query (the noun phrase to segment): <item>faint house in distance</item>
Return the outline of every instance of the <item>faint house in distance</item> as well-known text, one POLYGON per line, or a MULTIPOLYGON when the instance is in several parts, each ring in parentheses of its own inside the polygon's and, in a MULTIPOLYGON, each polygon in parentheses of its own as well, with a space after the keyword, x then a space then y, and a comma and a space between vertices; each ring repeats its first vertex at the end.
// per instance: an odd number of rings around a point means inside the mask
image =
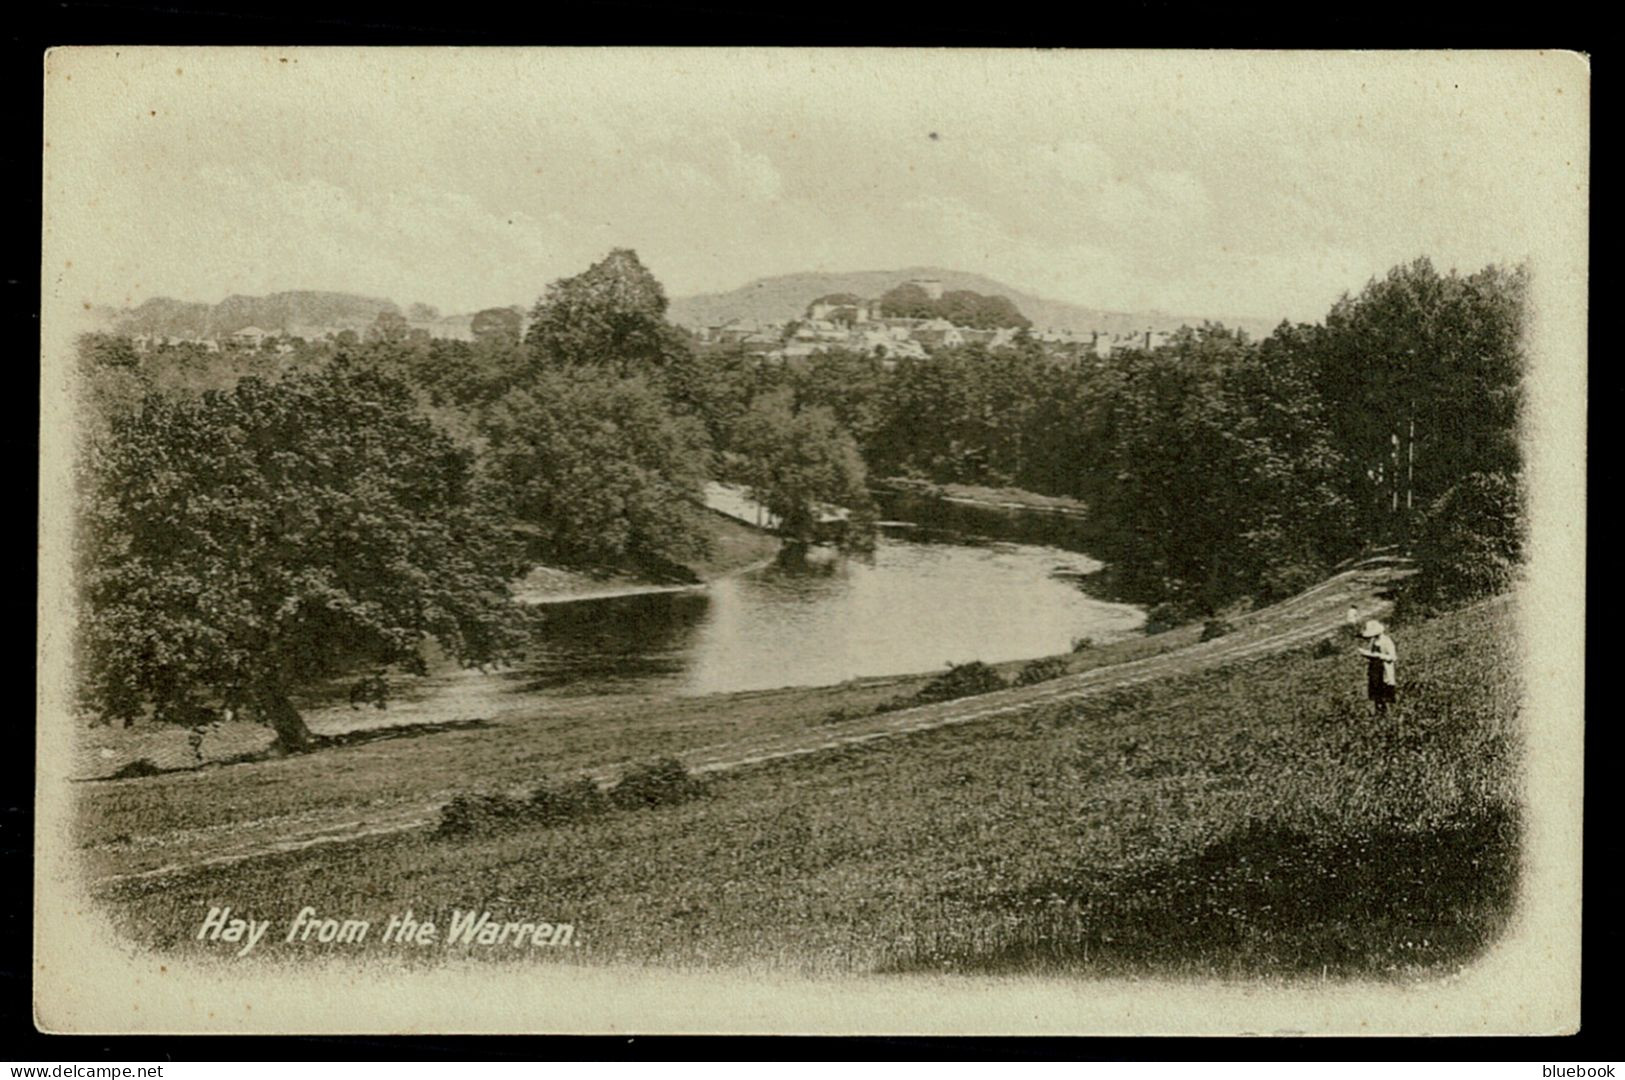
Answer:
POLYGON ((946 319, 939 318, 929 320, 913 328, 911 335, 914 340, 922 345, 929 347, 962 345, 965 341, 963 332, 946 319))

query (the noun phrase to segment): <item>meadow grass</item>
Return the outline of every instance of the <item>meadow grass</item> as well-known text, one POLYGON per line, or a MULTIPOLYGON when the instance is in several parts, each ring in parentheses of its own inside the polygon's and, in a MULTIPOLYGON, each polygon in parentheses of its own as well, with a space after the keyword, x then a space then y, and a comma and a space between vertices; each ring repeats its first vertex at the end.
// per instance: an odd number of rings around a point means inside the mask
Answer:
MULTIPOLYGON (((546 955, 584 963, 625 961, 687 967, 731 965, 775 970, 1314 977, 1432 975, 1467 963, 1497 937, 1514 908, 1519 846, 1518 673, 1511 603, 1504 598, 1400 629, 1401 700, 1387 717, 1374 717, 1363 699, 1364 668, 1348 650, 1315 648, 968 724, 712 776, 706 799, 613 806, 578 820, 526 821, 460 836, 420 831, 113 886, 103 893, 125 933, 151 948, 200 950, 192 935, 212 903, 283 922, 307 903, 325 914, 381 919, 410 907, 420 916, 481 907, 497 918, 571 922, 580 947, 546 955)), ((506 950, 473 951, 472 957, 512 961, 506 950)))

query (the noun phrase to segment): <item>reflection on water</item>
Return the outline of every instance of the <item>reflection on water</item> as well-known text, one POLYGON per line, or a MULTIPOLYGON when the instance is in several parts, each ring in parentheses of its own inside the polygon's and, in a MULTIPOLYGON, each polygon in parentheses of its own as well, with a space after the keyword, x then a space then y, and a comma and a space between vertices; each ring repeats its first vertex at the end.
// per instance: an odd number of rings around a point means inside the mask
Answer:
POLYGON ((916 529, 888 530, 872 553, 842 556, 826 548, 789 548, 769 567, 715 583, 702 592, 617 598, 550 606, 522 675, 526 689, 568 688, 592 694, 658 690, 694 694, 834 683, 856 677, 916 672, 975 659, 993 662, 1061 653, 1079 636, 1105 641, 1137 630, 1144 618, 1136 608, 1090 599, 1070 579, 1100 568, 1085 555, 1037 545, 974 541, 916 529))
POLYGON ((534 696, 687 695, 838 683, 851 678, 921 672, 971 660, 994 662, 1064 653, 1079 636, 1103 642, 1138 631, 1144 614, 1135 607, 1093 599, 1079 590, 1075 579, 1099 569, 1100 563, 1077 551, 1079 523, 1050 516, 937 504, 917 499, 883 501, 883 516, 899 523, 886 528, 873 552, 845 555, 823 547, 786 548, 772 565, 691 591, 613 597, 541 606, 533 645, 523 663, 490 673, 444 672, 402 687, 403 694, 385 713, 316 706, 310 720, 317 730, 488 716, 524 706, 534 696))

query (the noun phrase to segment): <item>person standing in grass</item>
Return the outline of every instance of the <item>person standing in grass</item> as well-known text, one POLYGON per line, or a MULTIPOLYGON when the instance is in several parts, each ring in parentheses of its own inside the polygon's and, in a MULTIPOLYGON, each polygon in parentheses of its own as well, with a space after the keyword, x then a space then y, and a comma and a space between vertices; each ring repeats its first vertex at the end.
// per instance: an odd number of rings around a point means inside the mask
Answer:
POLYGON ((1394 643, 1382 624, 1375 620, 1368 620, 1360 634, 1364 642, 1359 654, 1367 658, 1368 670, 1368 696, 1373 703, 1377 715, 1385 715, 1389 704, 1397 698, 1397 651, 1394 643))

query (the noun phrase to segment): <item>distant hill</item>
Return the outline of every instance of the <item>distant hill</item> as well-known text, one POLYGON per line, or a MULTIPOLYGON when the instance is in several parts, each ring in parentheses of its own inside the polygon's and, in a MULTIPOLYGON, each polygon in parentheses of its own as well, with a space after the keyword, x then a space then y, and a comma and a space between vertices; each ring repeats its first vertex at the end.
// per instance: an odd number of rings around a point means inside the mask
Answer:
POLYGON ((382 312, 401 313, 394 301, 335 292, 287 291, 260 297, 233 295, 217 304, 181 301, 163 297, 149 299, 133 309, 119 313, 112 326, 117 333, 212 338, 228 335, 250 326, 280 333, 295 333, 344 329, 364 330, 382 312))
POLYGON ((1103 310, 1034 296, 978 274, 928 267, 917 267, 888 271, 868 271, 844 273, 801 273, 760 279, 728 292, 672 298, 668 314, 672 322, 691 327, 714 325, 735 317, 765 322, 782 322, 801 317, 810 301, 829 294, 848 293, 871 299, 911 279, 929 278, 939 280, 946 291, 963 290, 1009 298, 1037 329, 1098 330, 1104 333, 1124 333, 1147 330, 1173 330, 1183 325, 1199 325, 1206 319, 1244 330, 1256 337, 1266 336, 1280 321, 1205 315, 1174 315, 1159 311, 1129 312, 1103 310))

